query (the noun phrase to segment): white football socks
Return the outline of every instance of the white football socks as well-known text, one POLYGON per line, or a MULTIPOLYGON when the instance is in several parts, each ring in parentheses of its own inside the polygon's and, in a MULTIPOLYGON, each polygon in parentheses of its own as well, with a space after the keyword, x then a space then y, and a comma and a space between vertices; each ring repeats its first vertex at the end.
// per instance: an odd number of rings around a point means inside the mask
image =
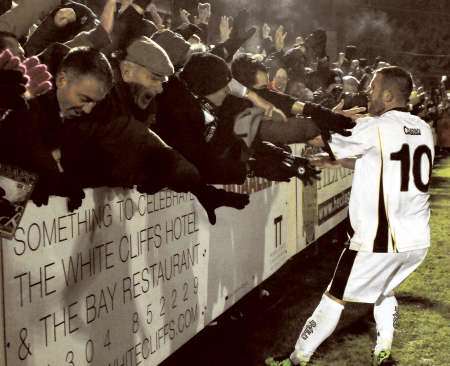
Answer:
POLYGON ((326 295, 323 295, 321 301, 305 324, 302 330, 295 346, 295 350, 291 355, 291 360, 296 366, 302 362, 308 362, 315 351, 323 341, 331 335, 335 329, 338 323, 344 307, 343 305, 333 300, 326 295))
POLYGON ((374 305, 374 317, 376 322, 377 334, 377 341, 374 352, 377 356, 382 350, 390 351, 391 349, 394 333, 399 316, 398 309, 398 302, 393 294, 387 297, 381 296, 374 305))

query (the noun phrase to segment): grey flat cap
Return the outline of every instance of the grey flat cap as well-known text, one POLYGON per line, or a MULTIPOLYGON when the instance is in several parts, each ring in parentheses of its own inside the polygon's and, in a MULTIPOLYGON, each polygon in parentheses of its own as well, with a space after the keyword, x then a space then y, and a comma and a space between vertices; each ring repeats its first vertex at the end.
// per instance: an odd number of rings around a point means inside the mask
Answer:
POLYGON ((131 43, 127 50, 126 60, 137 64, 146 68, 153 74, 160 77, 168 77, 174 74, 174 68, 165 50, 155 42, 148 37, 142 36, 131 43))

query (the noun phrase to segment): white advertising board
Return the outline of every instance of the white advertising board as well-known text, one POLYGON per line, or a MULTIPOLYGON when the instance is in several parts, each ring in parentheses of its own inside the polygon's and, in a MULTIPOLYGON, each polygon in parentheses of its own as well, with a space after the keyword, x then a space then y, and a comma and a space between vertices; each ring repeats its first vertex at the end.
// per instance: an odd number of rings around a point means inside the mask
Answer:
MULTIPOLYGON (((1 284, 3 335, 2 366, 31 365, 103 365, 107 366, 156 365, 166 358, 210 322, 283 265, 288 258, 288 217, 295 206, 295 183, 271 184, 264 180, 252 179, 242 186, 226 187, 230 190, 251 192, 251 204, 243 211, 223 208, 218 210, 218 223, 211 228, 202 209, 191 194, 180 194, 165 190, 153 195, 147 195, 132 191, 98 189, 88 190, 82 207, 73 213, 66 212, 64 199, 52 198, 48 206, 39 208, 29 203, 14 240, 3 240, 1 244, 1 284)), ((290 234, 295 241, 295 226, 290 234)))
POLYGON ((151 196, 125 191, 89 190, 83 208, 73 213, 67 213, 64 208, 65 200, 55 199, 46 207, 40 208, 30 205, 13 241, 3 241, 2 246, 6 365, 123 365, 156 364, 171 353, 171 348, 183 343, 203 327, 205 282, 198 279, 205 278, 207 243, 202 242, 199 217, 195 210, 194 199, 189 195, 163 191, 151 196))

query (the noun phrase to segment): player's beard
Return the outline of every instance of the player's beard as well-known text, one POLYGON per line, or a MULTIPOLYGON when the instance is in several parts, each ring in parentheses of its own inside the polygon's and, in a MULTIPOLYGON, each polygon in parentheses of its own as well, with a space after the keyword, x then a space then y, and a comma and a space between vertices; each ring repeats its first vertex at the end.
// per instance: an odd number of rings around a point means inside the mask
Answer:
POLYGON ((385 105, 383 101, 377 98, 370 98, 368 104, 368 113, 374 116, 379 116, 384 113, 385 109, 385 105))

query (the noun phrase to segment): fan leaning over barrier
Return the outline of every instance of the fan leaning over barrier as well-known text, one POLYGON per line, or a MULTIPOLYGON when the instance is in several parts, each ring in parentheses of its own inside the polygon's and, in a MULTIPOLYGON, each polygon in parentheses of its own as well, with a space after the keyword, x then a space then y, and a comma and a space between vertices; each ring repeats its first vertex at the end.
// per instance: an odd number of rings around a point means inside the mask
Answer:
MULTIPOLYGON (((264 113, 261 109, 245 110, 253 105, 248 101, 230 94, 231 72, 223 59, 207 53, 193 54, 180 74, 173 77, 163 87, 163 92, 157 98, 156 130, 161 137, 180 152, 199 169, 202 176, 208 183, 219 184, 243 184, 248 174, 260 176, 275 180, 285 181, 290 177, 298 176, 308 178, 309 173, 316 175, 305 160, 291 156, 285 161, 279 149, 273 149, 273 145, 265 144, 264 154, 256 152, 253 157, 257 162, 249 159, 253 141, 268 141, 275 144, 303 143, 330 130, 342 132, 354 126, 353 121, 345 115, 339 114, 313 104, 301 104, 305 114, 313 115, 317 124, 305 117, 290 119, 286 122, 276 122, 264 118, 264 113), (281 170, 279 176, 270 170, 278 158, 281 170), (287 172, 288 165, 296 168, 287 172)), ((354 110, 349 113, 357 113, 361 110, 354 110)))

